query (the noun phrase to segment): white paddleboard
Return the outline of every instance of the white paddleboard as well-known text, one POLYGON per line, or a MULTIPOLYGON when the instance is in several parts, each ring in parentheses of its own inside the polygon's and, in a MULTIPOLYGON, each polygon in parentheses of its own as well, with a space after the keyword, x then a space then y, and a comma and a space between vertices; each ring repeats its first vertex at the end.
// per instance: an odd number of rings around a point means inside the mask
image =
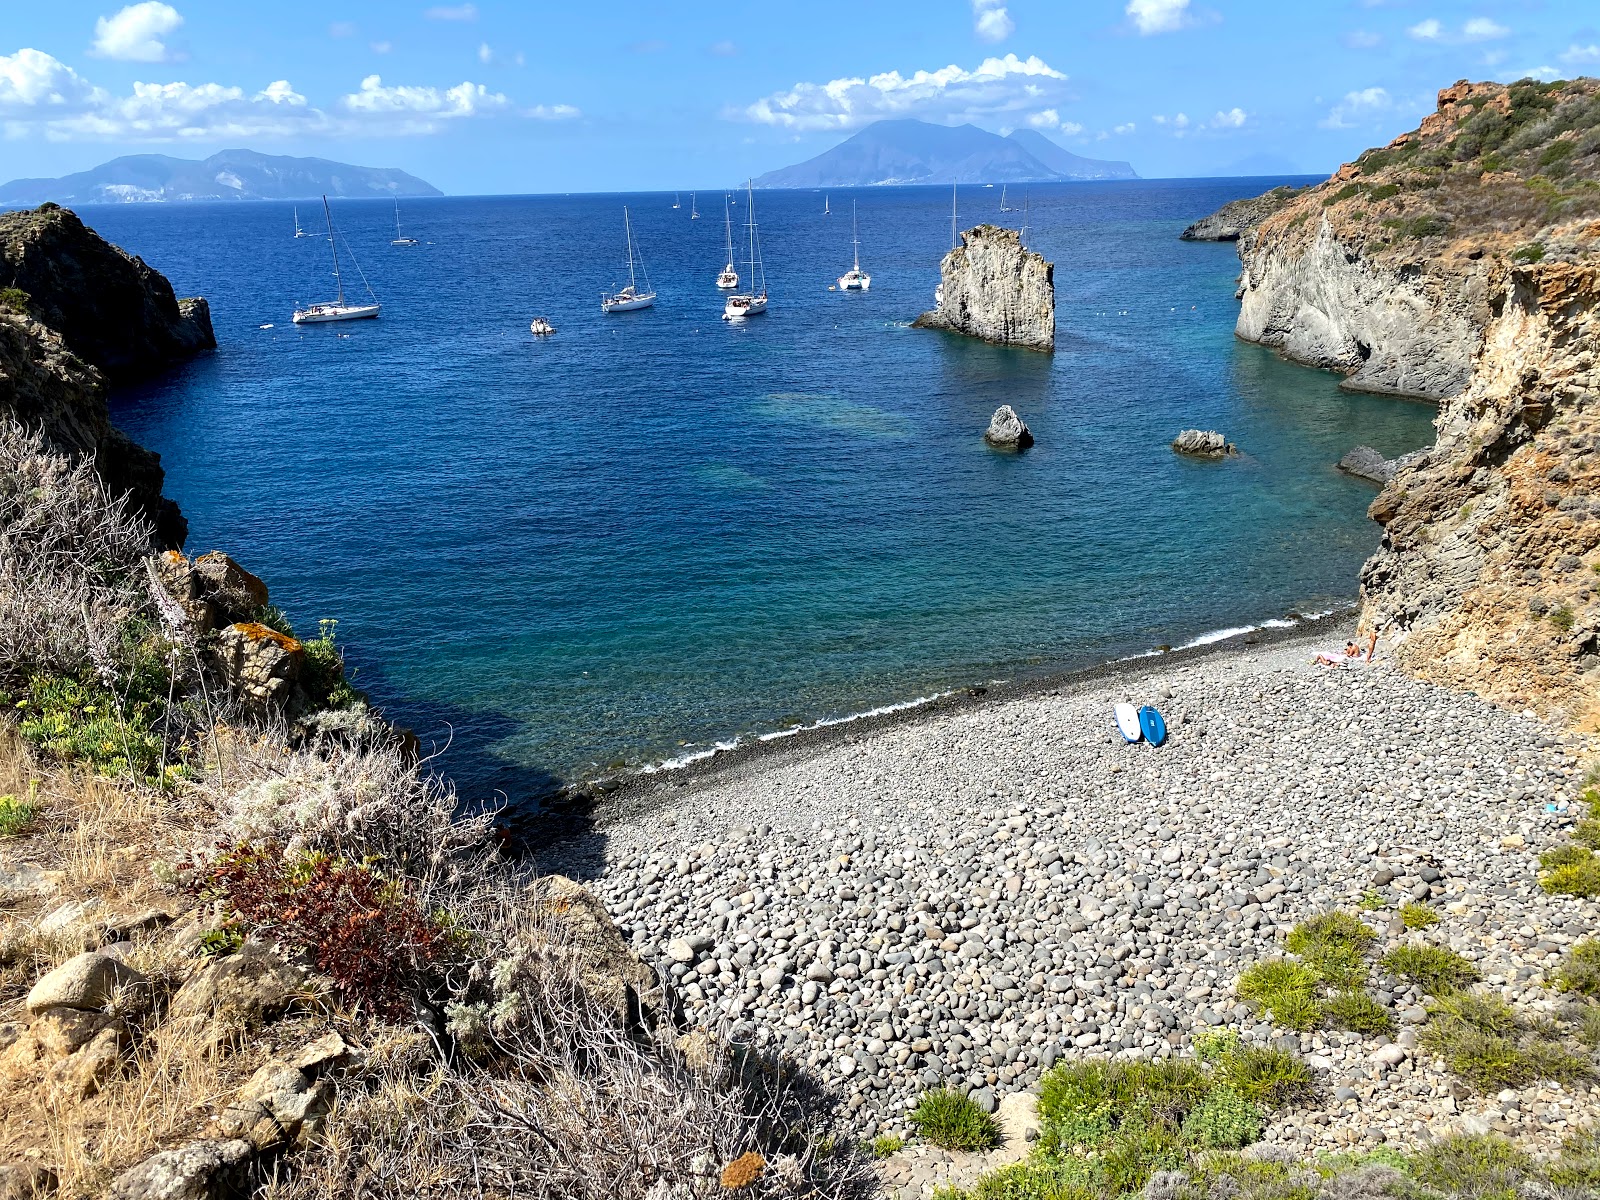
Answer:
POLYGON ((1133 743, 1141 740, 1142 733, 1137 709, 1131 703, 1122 702, 1114 705, 1115 720, 1119 730, 1126 742, 1133 743))

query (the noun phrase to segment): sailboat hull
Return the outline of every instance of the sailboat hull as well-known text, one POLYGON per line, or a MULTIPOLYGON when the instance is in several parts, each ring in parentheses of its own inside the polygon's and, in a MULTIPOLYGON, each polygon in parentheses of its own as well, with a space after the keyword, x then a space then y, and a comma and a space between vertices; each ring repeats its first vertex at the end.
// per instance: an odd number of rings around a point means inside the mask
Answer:
POLYGON ((847 291, 856 290, 864 291, 870 289, 871 277, 863 272, 852 272, 838 278, 839 289, 847 291))
POLYGON ((739 284, 739 278, 736 272, 730 271, 726 271, 717 278, 716 285, 719 289, 728 290, 732 290, 737 288, 739 284))
POLYGON ((344 305, 330 303, 313 305, 304 310, 295 310, 292 319, 295 324, 327 323, 372 318, 378 316, 381 305, 377 304, 363 305, 344 305))
POLYGON ((767 296, 757 296, 755 297, 730 297, 724 309, 723 319, 732 321, 763 314, 767 309, 767 296))
POLYGON ((650 294, 630 297, 615 297, 602 300, 601 305, 603 311, 608 313, 634 311, 653 307, 656 298, 654 292, 650 294))

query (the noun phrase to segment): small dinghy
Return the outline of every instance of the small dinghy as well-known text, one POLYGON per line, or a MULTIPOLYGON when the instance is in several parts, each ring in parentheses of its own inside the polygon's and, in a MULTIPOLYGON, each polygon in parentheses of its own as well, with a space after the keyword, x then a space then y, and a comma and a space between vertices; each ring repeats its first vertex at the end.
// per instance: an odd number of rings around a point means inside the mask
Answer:
POLYGON ((534 317, 530 324, 530 332, 537 336, 547 336, 555 333, 555 328, 546 317, 534 317))
POLYGON ((1154 707, 1144 706, 1139 709, 1137 715, 1139 726, 1147 743, 1155 747, 1162 746, 1167 738, 1167 728, 1161 715, 1154 707))
POLYGON ((1131 703, 1122 702, 1114 705, 1114 714, 1117 727, 1126 742, 1131 743, 1138 742, 1143 735, 1139 713, 1131 703))

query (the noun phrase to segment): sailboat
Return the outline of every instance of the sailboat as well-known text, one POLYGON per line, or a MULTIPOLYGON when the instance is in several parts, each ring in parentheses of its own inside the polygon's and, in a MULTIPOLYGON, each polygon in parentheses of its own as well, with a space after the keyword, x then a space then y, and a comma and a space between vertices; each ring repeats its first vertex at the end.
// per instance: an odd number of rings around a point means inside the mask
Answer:
POLYGON ((690 220, 698 220, 700 216, 697 209, 696 193, 691 191, 691 207, 690 220))
POLYGON ((1007 205, 1006 190, 1006 185, 1002 184, 1002 196, 1000 200, 999 212, 1006 213, 1013 210, 1007 205))
POLYGON ((420 244, 418 239, 403 236, 401 232, 397 198, 395 204, 395 216, 396 236, 390 243, 394 246, 410 246, 420 244))
POLYGON ((824 216, 830 216, 829 197, 825 192, 825 201, 824 216))
POLYGON ((294 208, 294 230, 293 237, 297 239, 304 238, 309 236, 308 232, 301 227, 298 220, 298 210, 296 205, 294 208))
POLYGON ((768 296, 759 246, 753 200, 753 183, 747 180, 747 192, 750 266, 751 270, 751 292, 744 294, 736 294, 728 297, 722 316, 724 320, 737 320, 764 313, 768 305, 768 296))
POLYGON ((859 240, 856 213, 856 202, 852 200, 852 240, 855 251, 854 264, 851 270, 838 278, 838 285, 841 290, 869 290, 871 281, 870 276, 861 269, 859 259, 859 240))
POLYGON ((725 194, 725 229, 727 256, 727 264, 716 280, 716 286, 720 289, 728 290, 737 289, 739 282, 739 276, 734 267, 731 229, 730 198, 725 194))
POLYGON ((608 313, 639 310, 653 306, 657 294, 650 288, 647 271, 643 267, 642 256, 637 253, 636 243, 631 231, 631 222, 628 210, 625 205, 624 217, 630 281, 629 285, 612 294, 603 294, 601 300, 602 311, 608 313), (636 273, 636 259, 638 269, 645 273, 645 290, 641 292, 638 288, 636 273))
MULTIPOLYGON (((952 204, 950 250, 954 251, 956 247, 957 225, 956 190, 957 185, 952 183, 952 204)), ((943 286, 942 282, 935 288, 935 300, 936 308, 943 305, 943 286)))
POLYGON ((680 200, 680 195, 675 192, 674 201, 672 207, 675 211, 681 208, 680 200))
POLYGON ((295 324, 334 322, 376 317, 380 308, 368 284, 367 289, 372 300, 371 304, 350 304, 346 302, 337 252, 336 237, 331 221, 331 213, 325 194, 323 200, 328 229, 328 239, 332 255, 337 294, 335 301, 318 303, 294 311, 292 319, 295 324))

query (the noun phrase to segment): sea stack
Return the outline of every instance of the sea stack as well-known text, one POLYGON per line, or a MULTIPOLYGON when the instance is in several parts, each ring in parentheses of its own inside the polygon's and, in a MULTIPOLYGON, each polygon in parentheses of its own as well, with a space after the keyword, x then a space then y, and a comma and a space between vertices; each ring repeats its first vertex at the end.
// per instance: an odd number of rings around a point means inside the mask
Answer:
POLYGON ((941 262, 941 300, 937 307, 925 313, 914 322, 916 327, 942 329, 991 342, 1053 352, 1055 327, 1054 310, 1053 264, 1022 246, 1019 231, 984 224, 962 233, 960 246, 950 251, 941 262))
POLYGON ((1013 451, 1021 451, 1033 445, 1034 439, 1027 425, 1010 405, 1001 405, 995 412, 984 435, 985 442, 998 449, 1013 451))

